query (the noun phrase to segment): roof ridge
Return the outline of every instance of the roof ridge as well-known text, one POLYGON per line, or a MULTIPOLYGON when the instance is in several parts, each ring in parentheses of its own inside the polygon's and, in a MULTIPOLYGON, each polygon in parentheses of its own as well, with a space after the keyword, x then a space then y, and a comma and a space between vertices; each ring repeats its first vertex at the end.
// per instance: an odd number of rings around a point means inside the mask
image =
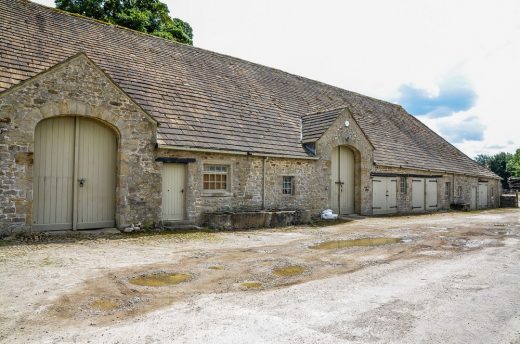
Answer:
POLYGON ((316 115, 323 114, 327 112, 337 111, 342 110, 349 110, 349 106, 347 105, 342 105, 344 106, 334 107, 329 109, 318 111, 317 111, 306 113, 300 116, 303 120, 304 117, 316 115))

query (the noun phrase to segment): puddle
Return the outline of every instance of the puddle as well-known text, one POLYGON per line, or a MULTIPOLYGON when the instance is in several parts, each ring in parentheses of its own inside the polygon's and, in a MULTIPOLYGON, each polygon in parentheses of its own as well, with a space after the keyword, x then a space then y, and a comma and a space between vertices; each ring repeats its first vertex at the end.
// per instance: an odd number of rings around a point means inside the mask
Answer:
POLYGON ((159 273, 155 274, 145 275, 130 279, 129 282, 132 284, 142 286, 157 287, 174 285, 189 281, 193 278, 191 275, 183 273, 159 273))
POLYGON ((239 285, 242 287, 248 289, 258 289, 262 288, 262 284, 259 282, 244 282, 239 285))
POLYGON ((212 265, 214 266, 209 266, 208 269, 215 270, 224 270, 224 267, 219 265, 212 265))
POLYGON ((115 309, 119 307, 119 304, 111 300, 102 299, 98 299, 91 303, 91 308, 100 311, 110 311, 115 309))
POLYGON ((346 240, 340 240, 328 241, 317 244, 309 247, 309 248, 314 249, 338 249, 352 247, 359 247, 376 246, 397 243, 401 242, 401 238, 392 238, 380 237, 378 238, 366 238, 346 240))
POLYGON ((299 275, 303 273, 306 269, 302 266, 296 265, 291 265, 293 266, 289 266, 273 269, 273 273, 278 276, 281 277, 289 277, 299 275))

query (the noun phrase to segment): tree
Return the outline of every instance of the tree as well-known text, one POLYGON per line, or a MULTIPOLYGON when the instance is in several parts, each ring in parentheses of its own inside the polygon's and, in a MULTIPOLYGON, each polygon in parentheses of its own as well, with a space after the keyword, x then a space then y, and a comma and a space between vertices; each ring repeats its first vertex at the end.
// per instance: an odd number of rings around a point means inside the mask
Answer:
POLYGON ((62 10, 83 15, 89 17, 126 27, 134 30, 148 33, 171 40, 191 45, 193 44, 193 33, 190 25, 180 19, 170 17, 169 11, 167 5, 157 0, 55 0, 56 7, 62 10))
MULTIPOLYGON (((511 174, 507 168, 509 160, 514 156, 510 153, 502 152, 494 155, 490 155, 480 154, 474 159, 480 164, 488 168, 496 174, 502 178, 502 186, 507 189, 508 185, 507 181, 511 174)), ((520 159, 520 153, 519 156, 520 159)))
POLYGON ((514 155, 512 155, 507 164, 507 170, 511 175, 516 177, 520 177, 520 148, 518 149, 517 149, 514 155))

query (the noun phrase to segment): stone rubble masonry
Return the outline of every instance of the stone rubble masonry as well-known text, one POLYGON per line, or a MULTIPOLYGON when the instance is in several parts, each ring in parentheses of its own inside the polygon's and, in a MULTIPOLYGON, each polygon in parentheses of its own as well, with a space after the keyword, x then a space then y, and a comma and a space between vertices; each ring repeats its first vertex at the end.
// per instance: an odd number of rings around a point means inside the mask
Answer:
MULTIPOLYGON (((317 216, 323 209, 330 208, 331 180, 331 152, 334 147, 344 145, 353 150, 355 158, 355 212, 364 215, 372 215, 372 193, 371 172, 380 172, 423 175, 427 177, 433 175, 443 175, 438 180, 438 210, 447 210, 452 202, 470 203, 470 187, 477 187, 478 181, 484 179, 475 177, 431 172, 420 170, 380 166, 374 164, 373 159, 374 148, 350 114, 346 109, 316 143, 316 159, 293 159, 247 155, 239 155, 160 149, 157 155, 163 157, 192 158, 196 161, 187 164, 186 220, 202 223, 204 214, 215 212, 261 210, 309 210, 313 216, 317 216), (229 193, 208 194, 203 191, 202 174, 204 164, 221 164, 230 166, 231 189, 229 193), (295 176, 295 195, 282 195, 282 176, 295 176), (448 180, 455 191, 461 185, 464 191, 461 197, 455 197, 448 201, 445 196, 445 187, 448 180), (262 200, 264 163, 265 165, 265 201, 262 200), (348 120, 348 128, 343 124, 348 120)), ((398 182, 398 213, 411 213, 412 178, 407 178, 407 194, 400 193, 398 182)), ((500 182, 495 179, 486 179, 489 183, 488 201, 489 207, 497 207, 500 182)), ((455 195, 452 189, 451 195, 455 195)))
POLYGON ((160 220, 160 193, 161 177, 155 159, 156 122, 137 105, 96 66, 84 54, 78 54, 41 74, 0 94, 0 232, 9 234, 14 230, 30 230, 32 219, 32 205, 33 193, 32 189, 34 138, 35 127, 41 120, 57 116, 82 116, 98 120, 113 129, 118 139, 118 152, 116 198, 116 223, 118 227, 124 227, 132 223, 143 222, 156 222, 160 220))
MULTIPOLYGON (((330 206, 331 184, 331 152, 336 146, 344 145, 354 151, 355 165, 355 212, 364 215, 372 215, 372 191, 371 172, 401 173, 442 176, 438 184, 439 209, 448 209, 451 201, 470 203, 472 187, 477 187, 479 177, 381 166, 374 162, 374 147, 346 108, 316 142, 316 156, 310 159, 252 155, 241 155, 155 148, 157 124, 95 65, 84 54, 79 54, 33 78, 0 94, 0 233, 30 230, 32 221, 32 170, 35 126, 42 120, 56 116, 85 116, 103 122, 118 134, 118 151, 116 201, 116 224, 120 229, 138 221, 147 227, 161 222, 161 163, 155 161, 156 157, 194 158, 195 162, 186 163, 185 207, 186 220, 201 224, 206 213, 226 211, 271 210, 309 210, 314 217, 330 206), (204 164, 224 164, 230 166, 230 192, 210 193, 203 190, 202 179, 204 164), (294 195, 283 195, 282 190, 282 176, 294 176, 295 190, 294 195), (453 199, 447 201, 444 189, 447 181, 451 182, 453 199), (459 184, 464 192, 459 198, 456 192, 459 184)), ((398 213, 411 213, 411 178, 407 178, 408 194, 398 194, 398 213)), ((498 207, 500 191, 498 179, 486 179, 489 183, 488 204, 492 207, 498 207)))

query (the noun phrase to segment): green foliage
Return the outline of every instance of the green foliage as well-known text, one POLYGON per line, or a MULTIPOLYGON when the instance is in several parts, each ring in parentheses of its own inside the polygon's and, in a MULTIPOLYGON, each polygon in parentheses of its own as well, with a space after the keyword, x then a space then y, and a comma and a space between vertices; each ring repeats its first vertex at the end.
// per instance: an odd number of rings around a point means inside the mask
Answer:
POLYGON ((193 44, 193 32, 190 25, 180 19, 170 17, 167 5, 157 0, 55 0, 56 7, 69 12, 76 13, 96 19, 126 27, 137 31, 149 33, 164 38, 191 45, 193 44))
POLYGON ((518 177, 520 177, 520 148, 518 149, 517 149, 514 155, 512 155, 507 164, 507 169, 509 173, 513 176, 518 177))
POLYGON ((507 189, 508 185, 507 181, 511 174, 507 167, 509 162, 513 155, 509 153, 502 152, 494 155, 490 155, 480 154, 474 159, 480 164, 488 168, 496 174, 502 178, 502 186, 507 189))

